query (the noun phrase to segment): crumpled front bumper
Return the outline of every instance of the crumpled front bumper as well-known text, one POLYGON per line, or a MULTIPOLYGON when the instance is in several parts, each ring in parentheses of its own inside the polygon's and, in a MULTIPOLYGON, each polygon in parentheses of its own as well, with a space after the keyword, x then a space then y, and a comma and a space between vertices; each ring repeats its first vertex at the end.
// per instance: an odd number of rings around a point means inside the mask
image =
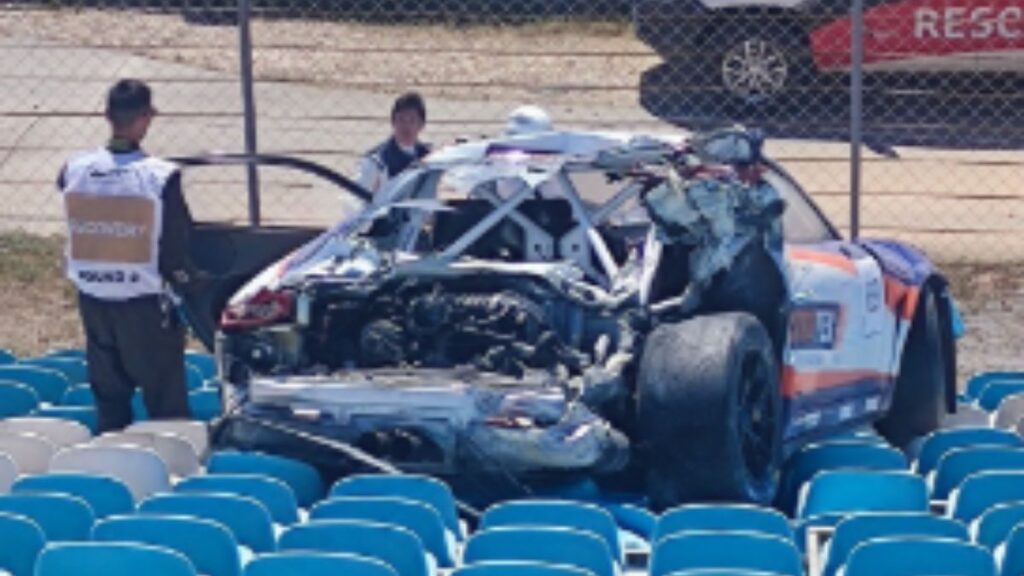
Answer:
MULTIPOLYGON (((541 376, 516 380, 493 374, 463 373, 451 370, 386 370, 352 372, 328 376, 257 377, 251 381, 238 411, 250 419, 270 422, 311 435, 350 445, 407 471, 436 474, 457 474, 474 470, 515 475, 558 472, 602 473, 622 470, 629 460, 629 443, 625 436, 581 403, 568 400, 563 389, 541 376)), ((247 449, 262 436, 247 434, 247 449)))

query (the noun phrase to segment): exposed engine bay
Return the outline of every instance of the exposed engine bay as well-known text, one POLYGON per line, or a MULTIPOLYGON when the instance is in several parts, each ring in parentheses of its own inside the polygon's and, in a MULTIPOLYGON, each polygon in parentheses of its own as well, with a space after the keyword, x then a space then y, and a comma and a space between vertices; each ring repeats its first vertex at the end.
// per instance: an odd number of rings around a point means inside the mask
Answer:
MULTIPOLYGON (((657 324, 715 311, 742 310, 757 316, 782 347, 787 283, 782 262, 781 199, 758 175, 757 145, 744 133, 727 133, 722 137, 687 147, 647 141, 574 142, 559 164, 507 164, 490 154, 438 158, 391 184, 387 198, 287 260, 274 278, 258 278, 229 304, 219 344, 226 374, 243 410, 285 421, 403 464, 406 469, 441 474, 460 474, 469 468, 515 474, 558 472, 611 473, 626 469, 635 455, 630 435, 635 374, 646 336, 657 324), (489 202, 486 214, 461 222, 458 235, 444 229, 463 205, 438 196, 440 175, 462 170, 468 178, 467 198, 489 202), (622 182, 622 191, 597 208, 585 206, 564 174, 572 170, 590 170, 622 182), (524 208, 550 183, 560 183, 560 198, 542 201, 538 211, 524 208), (629 200, 637 200, 643 218, 623 223, 612 217, 629 200), (542 220, 564 206, 568 221, 556 227, 542 220), (503 194, 495 182, 512 183, 503 194)), ((256 441, 241 427, 233 432, 237 442, 256 441)))

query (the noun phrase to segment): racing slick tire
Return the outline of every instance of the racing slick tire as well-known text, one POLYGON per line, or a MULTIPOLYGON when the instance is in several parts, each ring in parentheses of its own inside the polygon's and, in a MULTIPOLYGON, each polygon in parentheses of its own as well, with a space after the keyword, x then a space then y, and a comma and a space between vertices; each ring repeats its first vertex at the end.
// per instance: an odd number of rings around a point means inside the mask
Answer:
POLYGON ((778 366, 767 330, 749 313, 730 312, 699 317, 677 323, 661 325, 652 332, 646 342, 637 377, 637 426, 645 452, 647 493, 653 510, 661 510, 692 501, 739 501, 760 504, 770 504, 776 491, 782 451, 782 417, 778 366))
POLYGON ((946 413, 947 405, 947 369, 938 296, 934 290, 926 285, 922 292, 901 359, 901 364, 889 410, 875 425, 880 434, 895 446, 903 448, 917 438, 922 437, 939 428, 946 413))

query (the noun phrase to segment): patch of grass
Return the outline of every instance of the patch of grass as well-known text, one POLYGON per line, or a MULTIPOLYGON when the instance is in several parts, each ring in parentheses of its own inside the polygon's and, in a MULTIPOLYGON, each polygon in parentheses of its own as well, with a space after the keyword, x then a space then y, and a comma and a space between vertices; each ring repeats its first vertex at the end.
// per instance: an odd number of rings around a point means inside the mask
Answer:
POLYGON ((0 235, 0 331, 0 348, 8 348, 20 356, 40 354, 53 347, 82 345, 81 331, 73 287, 65 280, 63 258, 63 239, 58 236, 43 237, 24 233, 6 233, 0 235))
POLYGON ((968 310, 977 309, 1003 297, 1024 293, 1024 279, 1013 271, 1020 269, 1018 264, 985 265, 956 263, 958 264, 939 264, 938 268, 948 278, 953 296, 968 310))
POLYGON ((56 236, 44 237, 20 233, 0 234, 0 284, 34 284, 40 282, 48 282, 63 275, 63 239, 56 236))

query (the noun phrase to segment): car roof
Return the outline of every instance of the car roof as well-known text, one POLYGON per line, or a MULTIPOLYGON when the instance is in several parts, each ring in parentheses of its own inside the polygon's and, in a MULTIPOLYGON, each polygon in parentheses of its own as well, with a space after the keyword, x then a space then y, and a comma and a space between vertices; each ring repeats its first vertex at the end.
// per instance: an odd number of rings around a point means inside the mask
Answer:
POLYGON ((501 137, 461 143, 442 147, 423 158, 423 166, 440 169, 461 165, 499 162, 546 163, 554 162, 556 158, 564 163, 583 164, 595 164, 595 168, 599 168, 603 160, 609 161, 616 158, 632 161, 653 158, 677 148, 687 140, 688 133, 663 134, 649 133, 615 132, 551 131, 508 137, 501 137))

